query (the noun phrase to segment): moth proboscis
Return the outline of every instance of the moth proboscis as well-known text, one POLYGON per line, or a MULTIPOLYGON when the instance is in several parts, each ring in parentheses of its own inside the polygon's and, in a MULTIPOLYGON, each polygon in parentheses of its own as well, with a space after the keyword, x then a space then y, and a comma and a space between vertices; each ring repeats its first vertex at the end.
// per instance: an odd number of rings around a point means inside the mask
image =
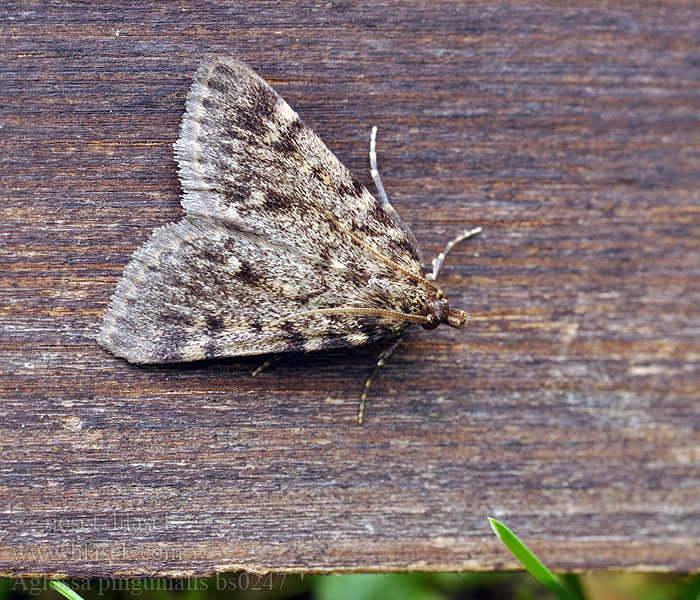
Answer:
POLYGON ((190 89, 175 151, 183 193, 184 219, 157 229, 128 263, 105 316, 98 342, 113 353, 134 363, 166 363, 236 356, 352 347, 392 337, 395 341, 382 355, 362 394, 358 416, 361 424, 369 385, 412 323, 431 330, 441 323, 463 329, 469 318, 465 312, 449 307, 446 294, 434 283, 443 261, 454 244, 481 231, 478 227, 453 240, 432 263, 432 272, 425 274, 422 255, 414 235, 389 203, 376 167, 376 127, 372 131, 370 150, 371 173, 378 190, 378 199, 361 185, 277 93, 247 65, 231 57, 211 57, 199 66, 190 89))

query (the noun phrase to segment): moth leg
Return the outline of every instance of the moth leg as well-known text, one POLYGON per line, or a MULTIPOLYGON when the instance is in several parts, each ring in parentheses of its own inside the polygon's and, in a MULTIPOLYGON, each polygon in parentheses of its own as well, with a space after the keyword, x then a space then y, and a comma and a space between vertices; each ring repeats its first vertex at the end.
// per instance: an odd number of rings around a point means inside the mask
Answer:
POLYGON ((404 336, 401 335, 388 347, 380 353, 375 369, 365 383, 364 389, 360 399, 360 405, 358 415, 358 423, 362 424, 363 420, 365 404, 370 387, 382 368, 393 354, 403 340, 404 336))
POLYGON ((389 204, 389 200, 379 174, 377 167, 376 140, 377 127, 373 126, 371 131, 369 156, 370 160, 370 172, 381 200, 382 204, 389 204))
POLYGON ((426 274, 426 279, 431 280, 435 280, 439 273, 446 257, 455 245, 482 232, 482 227, 477 227, 473 229, 464 231, 464 232, 449 242, 448 243, 445 248, 432 262, 432 273, 426 274))
POLYGON ((273 364, 277 362, 282 358, 283 354, 278 354, 273 356, 252 372, 252 378, 257 376, 266 369, 273 364))

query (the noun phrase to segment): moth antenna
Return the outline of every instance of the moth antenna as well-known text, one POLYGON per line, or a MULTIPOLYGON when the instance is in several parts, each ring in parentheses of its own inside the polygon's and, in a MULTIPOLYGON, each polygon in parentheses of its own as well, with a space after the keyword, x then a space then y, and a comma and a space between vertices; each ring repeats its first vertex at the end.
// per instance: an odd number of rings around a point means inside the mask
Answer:
POLYGON ((381 200, 385 204, 389 204, 389 200, 379 174, 377 167, 376 141, 377 127, 373 126, 371 131, 369 156, 370 162, 370 172, 381 200))
POLYGON ((360 403, 358 415, 358 425, 363 423, 364 412, 366 400, 368 396, 369 389, 383 367, 396 350, 405 337, 401 334, 392 345, 382 351, 379 356, 374 371, 366 381, 363 392, 360 399, 360 403))
POLYGON ((320 309, 299 312, 291 314, 276 320, 268 324, 268 326, 273 326, 285 321, 305 316, 324 315, 350 315, 367 316, 386 317, 408 322, 422 324, 428 322, 428 318, 420 315, 413 315, 396 311, 380 309, 344 307, 320 309))
POLYGON ((432 262, 433 272, 426 275, 426 279, 433 281, 437 278, 446 257, 448 255, 455 245, 482 232, 482 227, 477 227, 473 229, 464 231, 464 232, 449 242, 448 243, 445 248, 432 262))

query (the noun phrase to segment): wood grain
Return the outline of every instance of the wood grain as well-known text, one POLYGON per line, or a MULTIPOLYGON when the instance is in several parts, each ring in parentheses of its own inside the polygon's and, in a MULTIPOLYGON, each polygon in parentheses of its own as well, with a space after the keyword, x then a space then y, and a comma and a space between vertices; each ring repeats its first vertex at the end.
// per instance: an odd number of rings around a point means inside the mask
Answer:
POLYGON ((507 522, 551 567, 567 570, 618 568, 684 571, 700 569, 700 120, 700 2, 503 2, 289 3, 86 3, 4 2, 0 10, 0 169, 2 202, 0 208, 0 573, 102 576, 199 575, 235 568, 292 572, 501 569, 517 565, 489 529, 487 514, 507 522), (258 379, 249 376, 263 358, 139 368, 108 355, 94 341, 107 302, 130 255, 159 226, 180 218, 179 187, 172 152, 190 78, 206 53, 234 54, 262 73, 368 187, 367 145, 371 124, 379 126, 379 164, 389 196, 431 257, 457 231, 480 224, 486 233, 451 255, 441 280, 452 301, 474 316, 468 331, 415 329, 376 383, 363 427, 355 423, 359 393, 380 349, 288 356, 258 379))

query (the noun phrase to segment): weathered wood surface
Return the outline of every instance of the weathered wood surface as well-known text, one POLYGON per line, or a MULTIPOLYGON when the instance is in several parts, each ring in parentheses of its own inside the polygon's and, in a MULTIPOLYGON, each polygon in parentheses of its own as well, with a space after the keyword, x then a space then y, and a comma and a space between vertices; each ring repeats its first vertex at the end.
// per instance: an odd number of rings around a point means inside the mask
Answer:
POLYGON ((700 570, 700 236, 700 2, 430 2, 397 3, 95 3, 3 2, 0 12, 1 330, 0 572, 124 576, 202 574, 237 568, 292 571, 501 569, 517 565, 489 530, 486 515, 501 517, 552 566, 561 569, 618 568, 700 570), (158 227, 182 215, 172 150, 192 73, 204 53, 236 54, 265 76, 350 168, 368 185, 367 147, 370 125, 378 124, 380 165, 390 197, 431 257, 456 230, 481 224, 486 233, 452 255, 441 281, 455 304, 474 316, 468 331, 415 329, 376 384, 364 427, 355 423, 358 395, 380 348, 288 357, 258 379, 250 377, 261 358, 162 367, 135 367, 104 352, 94 341, 103 313, 129 255, 158 227))

